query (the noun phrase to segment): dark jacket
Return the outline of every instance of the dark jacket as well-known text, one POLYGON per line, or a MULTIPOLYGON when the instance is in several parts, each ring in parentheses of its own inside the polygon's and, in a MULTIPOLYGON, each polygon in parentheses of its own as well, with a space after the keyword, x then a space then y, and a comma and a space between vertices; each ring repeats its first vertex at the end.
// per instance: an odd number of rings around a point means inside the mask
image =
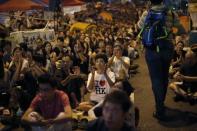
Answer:
MULTIPOLYGON (((104 122, 103 117, 102 119, 101 117, 97 119, 92 121, 88 124, 87 131, 109 131, 109 130, 106 126, 104 122)), ((125 122, 121 130, 122 131, 135 131, 135 128, 133 127, 128 126, 125 122)))

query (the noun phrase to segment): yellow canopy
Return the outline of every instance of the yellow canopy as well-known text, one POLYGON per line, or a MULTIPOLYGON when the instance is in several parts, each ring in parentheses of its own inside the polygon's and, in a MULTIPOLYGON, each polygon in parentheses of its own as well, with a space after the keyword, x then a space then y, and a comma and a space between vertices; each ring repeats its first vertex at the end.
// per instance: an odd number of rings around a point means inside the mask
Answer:
POLYGON ((112 15, 111 13, 105 12, 101 12, 99 15, 103 20, 108 21, 112 21, 113 20, 112 15))
POLYGON ((85 32, 90 29, 92 28, 96 28, 96 25, 88 23, 78 22, 77 22, 73 24, 70 29, 71 33, 73 30, 80 30, 85 32))

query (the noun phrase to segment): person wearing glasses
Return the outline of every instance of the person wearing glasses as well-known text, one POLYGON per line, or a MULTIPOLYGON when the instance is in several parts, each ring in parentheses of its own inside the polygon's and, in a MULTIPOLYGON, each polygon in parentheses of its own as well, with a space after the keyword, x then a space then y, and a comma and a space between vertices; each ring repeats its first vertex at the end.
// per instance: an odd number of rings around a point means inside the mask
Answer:
POLYGON ((39 79, 38 80, 39 88, 39 92, 35 97, 31 103, 29 108, 27 110, 22 117, 22 121, 27 124, 31 126, 33 131, 43 131, 49 131, 53 130, 57 131, 64 130, 69 131, 73 129, 69 120, 71 119, 72 115, 72 111, 70 105, 68 96, 62 91, 57 90, 56 87, 56 82, 51 76, 47 74, 44 74, 37 78, 39 79))

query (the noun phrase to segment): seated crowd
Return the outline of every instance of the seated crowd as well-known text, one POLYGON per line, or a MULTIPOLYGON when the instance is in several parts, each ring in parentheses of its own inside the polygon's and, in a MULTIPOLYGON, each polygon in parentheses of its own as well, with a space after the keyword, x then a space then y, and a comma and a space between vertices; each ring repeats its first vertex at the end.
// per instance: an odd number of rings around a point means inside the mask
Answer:
MULTIPOLYGON (((134 106, 134 89, 129 82, 132 73, 137 73, 137 66, 134 60, 139 57, 139 53, 138 49, 140 45, 136 38, 138 30, 136 24, 142 12, 145 8, 135 9, 136 20, 132 22, 123 21, 118 19, 111 22, 96 21, 97 25, 96 29, 89 32, 85 32, 78 30, 70 31, 69 18, 64 19, 59 16, 59 20, 65 20, 58 23, 64 29, 56 32, 56 38, 52 41, 46 41, 39 38, 34 40, 35 45, 27 41, 18 45, 13 48, 11 41, 3 40, 0 41, 0 93, 0 106, 4 109, 9 109, 7 113, 21 118, 22 123, 29 126, 36 131, 45 130, 49 131, 56 130, 72 130, 72 126, 73 115, 77 110, 81 110, 85 116, 88 116, 88 121, 93 120, 87 127, 88 131, 96 131, 110 129, 110 130, 119 129, 132 131, 138 124, 138 115, 134 106)), ((183 41, 176 42, 175 52, 171 67, 170 74, 176 81, 171 83, 169 87, 174 90, 177 95, 185 97, 197 97, 196 83, 197 71, 196 51, 194 47, 186 51, 182 49, 187 43, 183 41)), ((12 25, 24 24, 21 18, 13 24, 8 23, 8 27, 12 25)), ((44 22, 38 20, 36 26, 43 26, 44 22)), ((17 26, 17 30, 21 30, 23 26, 17 26)), ((12 26, 10 30, 13 31, 15 27, 12 26)), ((14 22, 13 17, 9 22, 14 22)))
MULTIPOLYGON (((133 92, 134 90, 127 79, 131 76, 130 71, 134 71, 135 75, 137 66, 134 64, 134 60, 139 56, 135 36, 136 35, 135 22, 124 24, 120 19, 110 23, 98 20, 96 29, 89 32, 85 32, 77 30, 71 31, 69 30, 70 26, 69 24, 61 25, 64 29, 56 32, 56 38, 51 42, 37 38, 31 41, 25 41, 17 45, 7 40, 0 40, 0 67, 1 77, 0 79, 1 99, 0 103, 2 114, 21 118, 21 124, 28 125, 24 127, 26 128, 30 127, 34 130, 61 130, 63 129, 72 130, 73 125, 70 123, 78 110, 84 112, 84 116, 88 116, 88 121, 91 120, 96 119, 97 112, 94 113, 93 108, 99 107, 100 112, 106 108, 102 109, 103 106, 108 103, 107 98, 105 102, 105 96, 116 89, 123 90, 125 94, 129 94, 122 99, 121 91, 119 95, 122 100, 114 103, 114 97, 109 95, 113 99, 108 102, 114 104, 119 110, 120 114, 119 118, 125 115, 129 110, 129 117, 125 118, 127 122, 124 121, 118 128, 134 129, 135 125, 134 108, 133 104, 134 99, 133 92), (126 87, 121 84, 121 81, 125 81, 126 87), (125 102, 130 104, 125 108, 125 102), (82 104, 86 101, 87 104, 82 104)), ((12 31, 24 30, 27 25, 22 19, 25 14, 18 12, 20 17, 18 19, 15 24, 8 22, 15 22, 13 13, 10 14, 11 19, 8 21, 6 26, 12 31), (20 23, 24 26, 14 26, 20 23)), ((116 123, 120 121, 116 117, 111 120, 116 123)), ((8 122, 2 122, 6 124, 12 124, 12 121, 8 122)), ((108 121, 112 118, 110 116, 105 120, 108 121)), ((27 27, 28 31, 34 27, 27 27)), ((28 18, 34 20, 31 16, 28 18)), ((69 19, 64 22, 68 23, 69 19)), ((32 24, 36 24, 36 22, 32 22, 32 24)))

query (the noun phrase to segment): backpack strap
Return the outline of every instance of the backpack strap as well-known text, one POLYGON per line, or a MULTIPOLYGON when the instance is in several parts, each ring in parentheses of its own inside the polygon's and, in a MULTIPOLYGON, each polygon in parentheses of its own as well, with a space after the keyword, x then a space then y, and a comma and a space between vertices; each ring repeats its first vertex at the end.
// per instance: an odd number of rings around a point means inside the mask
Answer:
POLYGON ((144 24, 142 28, 137 36, 138 39, 142 39, 142 34, 144 30, 147 25, 145 24, 147 20, 150 15, 150 13, 151 9, 150 9, 146 12, 148 12, 144 22, 144 24))
MULTIPOLYGON (((166 26, 161 27, 163 28, 165 35, 157 38, 157 40, 163 39, 167 38, 170 32, 168 32, 166 26)), ((169 10, 166 6, 163 11, 163 12, 165 16, 166 17, 167 17, 168 11, 169 10)), ((166 23, 166 19, 165 17, 165 21, 166 23)), ((164 25, 165 25, 165 24, 164 23, 164 25)))
POLYGON ((142 28, 137 36, 138 39, 141 39, 143 37, 141 36, 143 31, 144 31, 145 26, 142 27, 144 28, 142 28))
POLYGON ((171 9, 170 11, 172 15, 172 23, 174 28, 175 23, 174 19, 175 21, 175 15, 173 11, 171 9))

